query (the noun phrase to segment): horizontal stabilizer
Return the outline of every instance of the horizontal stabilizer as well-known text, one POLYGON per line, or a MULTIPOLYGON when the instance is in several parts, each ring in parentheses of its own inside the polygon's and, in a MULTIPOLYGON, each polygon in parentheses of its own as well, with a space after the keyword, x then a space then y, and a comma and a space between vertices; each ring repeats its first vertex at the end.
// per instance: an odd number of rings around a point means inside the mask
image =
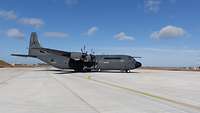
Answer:
POLYGON ((28 55, 16 54, 11 54, 11 56, 15 56, 22 57, 35 57, 33 58, 37 57, 32 55, 28 55))

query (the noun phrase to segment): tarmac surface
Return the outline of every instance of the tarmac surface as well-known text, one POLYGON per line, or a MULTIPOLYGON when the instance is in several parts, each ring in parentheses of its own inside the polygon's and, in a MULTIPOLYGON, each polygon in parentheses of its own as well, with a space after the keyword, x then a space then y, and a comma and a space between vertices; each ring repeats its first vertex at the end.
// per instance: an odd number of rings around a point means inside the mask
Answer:
POLYGON ((133 70, 132 73, 120 73, 116 71, 83 73, 75 73, 59 70, 52 68, 42 67, 44 68, 4 68, 0 69, 0 113, 200 113, 200 72, 173 71, 153 70, 142 70, 144 69, 133 70))

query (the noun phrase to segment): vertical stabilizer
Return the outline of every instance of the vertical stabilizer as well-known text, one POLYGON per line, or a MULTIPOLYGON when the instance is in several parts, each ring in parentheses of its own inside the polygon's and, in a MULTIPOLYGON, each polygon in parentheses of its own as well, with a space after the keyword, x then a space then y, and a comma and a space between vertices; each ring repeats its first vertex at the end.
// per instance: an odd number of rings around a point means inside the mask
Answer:
POLYGON ((33 51, 35 51, 34 48, 36 49, 41 48, 40 44, 38 40, 37 33, 36 32, 32 32, 30 38, 29 51, 29 55, 34 55, 35 52, 33 51))
POLYGON ((36 32, 32 32, 31 34, 30 41, 29 49, 34 48, 40 48, 40 45, 38 40, 37 33, 36 32))

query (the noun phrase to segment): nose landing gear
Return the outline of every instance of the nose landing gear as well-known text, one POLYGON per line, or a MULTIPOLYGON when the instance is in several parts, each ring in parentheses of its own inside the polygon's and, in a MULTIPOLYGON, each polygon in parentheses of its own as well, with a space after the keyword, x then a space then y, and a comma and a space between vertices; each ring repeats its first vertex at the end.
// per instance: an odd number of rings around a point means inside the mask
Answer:
POLYGON ((130 73, 131 71, 128 69, 125 70, 126 73, 130 73))

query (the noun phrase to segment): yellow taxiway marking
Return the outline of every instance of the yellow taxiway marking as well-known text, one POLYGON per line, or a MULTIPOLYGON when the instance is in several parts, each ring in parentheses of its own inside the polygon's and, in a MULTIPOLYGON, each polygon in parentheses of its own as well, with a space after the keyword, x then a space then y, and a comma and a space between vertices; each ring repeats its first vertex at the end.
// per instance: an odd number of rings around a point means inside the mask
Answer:
POLYGON ((199 111, 200 111, 200 106, 198 106, 182 102, 181 102, 174 100, 164 97, 152 94, 147 92, 141 91, 135 89, 129 88, 114 84, 107 82, 94 79, 90 76, 87 76, 88 81, 89 80, 93 80, 92 81, 106 85, 107 85, 118 88, 132 92, 142 95, 153 98, 158 99, 164 101, 165 101, 179 105, 195 109, 199 111))
POLYGON ((91 76, 88 75, 87 77, 86 75, 86 79, 91 79, 91 76))

